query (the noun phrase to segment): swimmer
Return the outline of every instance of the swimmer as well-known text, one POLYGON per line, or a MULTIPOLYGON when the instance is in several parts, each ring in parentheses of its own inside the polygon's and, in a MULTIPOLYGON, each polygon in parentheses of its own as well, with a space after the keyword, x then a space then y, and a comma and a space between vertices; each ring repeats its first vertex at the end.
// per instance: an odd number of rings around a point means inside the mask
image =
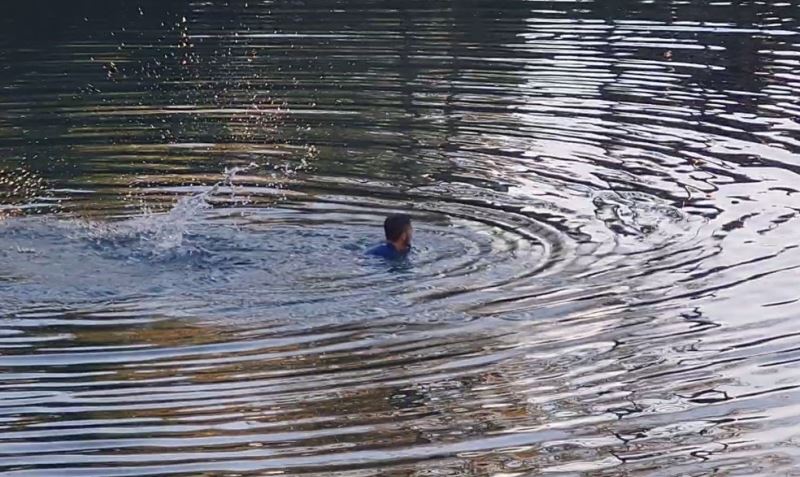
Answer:
POLYGON ((404 214, 396 214, 388 217, 384 220, 385 243, 374 248, 367 252, 371 255, 388 259, 398 259, 407 255, 411 248, 412 231, 411 217, 404 214))

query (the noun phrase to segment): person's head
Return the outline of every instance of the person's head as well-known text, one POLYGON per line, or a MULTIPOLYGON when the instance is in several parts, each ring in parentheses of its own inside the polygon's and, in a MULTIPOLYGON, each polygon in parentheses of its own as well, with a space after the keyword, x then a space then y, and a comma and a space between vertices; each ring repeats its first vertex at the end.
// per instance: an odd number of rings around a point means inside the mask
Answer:
POLYGON ((391 243, 400 251, 406 251, 411 245, 412 234, 411 217, 404 214, 395 214, 386 218, 384 225, 385 234, 387 242, 391 243))

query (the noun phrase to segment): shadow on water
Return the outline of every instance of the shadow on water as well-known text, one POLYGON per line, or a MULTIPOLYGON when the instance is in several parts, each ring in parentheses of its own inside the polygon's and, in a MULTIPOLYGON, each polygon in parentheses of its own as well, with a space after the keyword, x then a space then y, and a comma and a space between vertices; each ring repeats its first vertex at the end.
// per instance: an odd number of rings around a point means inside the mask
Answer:
POLYGON ((4 475, 398 475, 785 475, 797 468, 798 336, 793 323, 797 300, 798 230, 798 7, 791 2, 480 1, 387 3, 370 1, 14 2, 0 18, 0 472, 4 475), (414 216, 415 252, 406 264, 384 263, 363 253, 381 240, 383 216, 401 210, 414 216))

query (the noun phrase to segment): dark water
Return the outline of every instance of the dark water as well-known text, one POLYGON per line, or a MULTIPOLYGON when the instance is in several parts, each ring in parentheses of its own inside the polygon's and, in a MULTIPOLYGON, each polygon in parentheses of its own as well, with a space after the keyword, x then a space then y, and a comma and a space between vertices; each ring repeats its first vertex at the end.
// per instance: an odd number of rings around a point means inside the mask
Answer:
POLYGON ((800 327, 798 320, 800 177, 800 43, 798 2, 604 1, 395 2, 274 1, 270 2, 16 2, 0 15, 0 475, 18 476, 289 475, 396 476, 797 475, 800 467, 800 327), (380 241, 383 215, 404 210, 415 217, 416 249, 408 263, 388 264, 363 256, 364 249, 380 241))

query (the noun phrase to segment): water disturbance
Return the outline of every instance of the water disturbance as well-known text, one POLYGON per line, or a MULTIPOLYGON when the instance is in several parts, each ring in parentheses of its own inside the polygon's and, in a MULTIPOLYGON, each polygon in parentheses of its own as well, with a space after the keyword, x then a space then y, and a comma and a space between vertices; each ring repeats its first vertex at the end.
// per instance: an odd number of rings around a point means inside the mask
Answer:
POLYGON ((305 475, 386 476, 788 475, 800 466, 800 327, 798 323, 800 138, 800 9, 796 2, 606 1, 253 1, 113 2, 14 2, 0 18, 0 474, 7 476, 305 475), (382 239, 382 218, 398 210, 414 216, 415 249, 408 261, 390 264, 363 254, 382 239))

